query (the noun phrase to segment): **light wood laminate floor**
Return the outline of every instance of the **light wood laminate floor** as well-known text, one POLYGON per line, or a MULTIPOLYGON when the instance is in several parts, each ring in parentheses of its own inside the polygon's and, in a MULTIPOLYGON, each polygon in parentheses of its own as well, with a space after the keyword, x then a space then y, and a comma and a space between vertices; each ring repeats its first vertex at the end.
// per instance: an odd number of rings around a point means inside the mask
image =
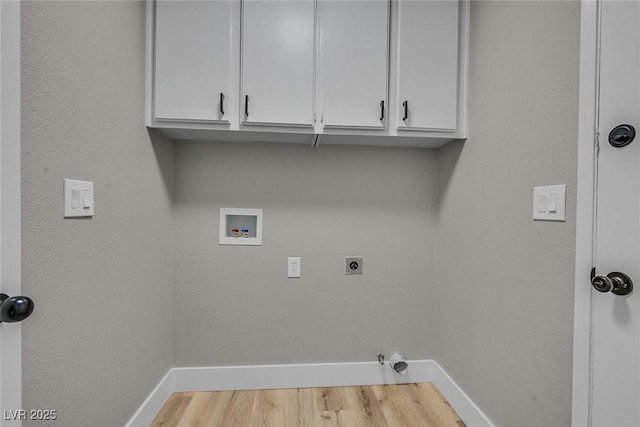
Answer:
POLYGON ((416 384, 343 387, 233 391, 173 393, 167 401, 152 423, 152 427, 169 426, 191 427, 196 426, 228 427, 255 426, 284 427, 294 426, 323 427, 335 426, 418 427, 465 427, 464 423, 432 383, 416 384))

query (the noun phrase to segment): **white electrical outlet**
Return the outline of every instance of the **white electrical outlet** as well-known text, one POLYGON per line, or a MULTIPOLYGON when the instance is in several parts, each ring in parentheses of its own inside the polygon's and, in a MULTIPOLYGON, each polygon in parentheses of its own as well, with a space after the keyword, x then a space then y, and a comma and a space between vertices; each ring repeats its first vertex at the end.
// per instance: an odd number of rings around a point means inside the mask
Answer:
POLYGON ((301 276, 301 258, 299 257, 288 257, 288 278, 300 278, 301 276))

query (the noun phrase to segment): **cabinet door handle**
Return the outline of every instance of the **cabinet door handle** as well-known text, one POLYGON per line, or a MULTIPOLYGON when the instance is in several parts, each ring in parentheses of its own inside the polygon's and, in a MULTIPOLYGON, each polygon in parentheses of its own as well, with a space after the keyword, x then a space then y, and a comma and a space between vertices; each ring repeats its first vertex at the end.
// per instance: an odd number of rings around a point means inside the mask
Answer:
POLYGON ((223 93, 220 93, 220 114, 223 115, 225 114, 224 107, 224 98, 225 98, 223 93))
POLYGON ((409 101, 405 100, 402 105, 403 105, 404 110, 404 114, 402 120, 405 121, 408 119, 408 102, 409 101))
POLYGON ((381 111, 380 121, 383 121, 385 117, 384 101, 383 99, 380 103, 381 111))
POLYGON ((249 96, 247 95, 245 95, 245 116, 249 117, 249 96))

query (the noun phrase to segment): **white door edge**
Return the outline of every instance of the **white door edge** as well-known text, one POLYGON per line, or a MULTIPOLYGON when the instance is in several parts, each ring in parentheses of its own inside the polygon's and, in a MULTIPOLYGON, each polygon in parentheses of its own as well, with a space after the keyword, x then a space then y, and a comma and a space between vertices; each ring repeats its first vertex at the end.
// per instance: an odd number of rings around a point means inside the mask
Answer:
POLYGON ((593 265, 594 212, 595 148, 594 140, 597 123, 596 104, 598 86, 597 82, 599 1, 593 0, 582 0, 581 8, 579 111, 577 198, 576 217, 576 250, 575 273, 574 317, 573 374, 572 399, 572 426, 591 426, 591 365, 592 309, 592 291, 590 283, 590 271, 593 265))
MULTIPOLYGON (((1 289, 5 294, 20 295, 21 262, 20 191, 20 136, 20 3, 16 1, 0 1, 0 158, 0 235, 1 289)), ((13 324, 0 324, 2 341, 0 347, 0 400, 2 404, 2 416, 5 410, 22 410, 21 326, 18 322, 13 324)), ((5 421, 1 415, 0 424, 4 427, 21 425, 21 421, 5 421)))

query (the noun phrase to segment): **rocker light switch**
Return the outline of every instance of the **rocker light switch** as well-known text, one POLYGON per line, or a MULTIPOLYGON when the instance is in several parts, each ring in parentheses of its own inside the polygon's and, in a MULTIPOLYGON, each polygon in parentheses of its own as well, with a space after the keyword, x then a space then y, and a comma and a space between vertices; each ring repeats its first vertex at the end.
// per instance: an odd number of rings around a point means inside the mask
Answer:
POLYGON ((93 202, 92 191, 88 190, 82 190, 82 195, 83 209, 90 209, 92 206, 93 202))
POLYGON ((92 217, 94 213, 94 189, 93 182, 64 179, 64 218, 75 217, 92 217))
POLYGON ((71 189, 72 194, 71 207, 73 209, 78 209, 80 206, 80 197, 81 191, 76 189, 71 189))
POLYGON ((556 213, 557 211, 558 199, 558 195, 556 194, 550 194, 548 197, 548 211, 551 213, 556 213))
POLYGON ((566 221, 566 185, 557 185, 553 186, 534 187, 533 206, 533 220, 552 221, 566 221))
POLYGON ((541 194, 537 196, 536 201, 537 212, 540 213, 546 213, 547 209, 547 196, 543 194, 541 194))

